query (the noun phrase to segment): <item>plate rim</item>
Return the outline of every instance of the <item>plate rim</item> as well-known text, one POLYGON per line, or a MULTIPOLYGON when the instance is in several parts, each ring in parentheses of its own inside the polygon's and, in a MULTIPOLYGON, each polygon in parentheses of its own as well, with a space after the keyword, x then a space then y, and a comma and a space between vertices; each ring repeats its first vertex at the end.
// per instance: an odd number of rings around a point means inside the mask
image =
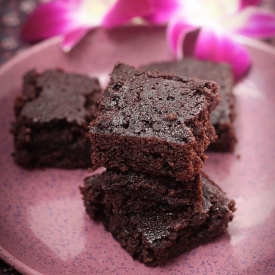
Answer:
MULTIPOLYGON (((21 61, 36 52, 38 52, 48 47, 56 45, 60 43, 63 37, 59 36, 55 36, 57 37, 50 38, 43 41, 35 45, 31 46, 28 48, 18 52, 10 59, 6 62, 1 65, 0 66, 0 74, 3 74, 5 72, 17 63, 21 61)), ((275 47, 268 44, 262 40, 259 40, 242 36, 240 35, 236 35, 232 38, 236 41, 247 46, 253 47, 255 48, 263 51, 270 54, 275 55, 275 47)), ((62 50, 60 46, 60 51, 62 52, 62 50)), ((64 51, 63 53, 66 54, 64 51)))
MULTIPOLYGON (((30 56, 34 53, 38 52, 46 48, 51 46, 56 45, 61 42, 61 37, 59 36, 55 36, 57 37, 50 38, 43 41, 35 45, 31 46, 28 48, 18 52, 10 59, 4 63, 0 66, 0 75, 4 73, 12 67, 21 61, 30 56)), ((62 51, 61 49, 60 47, 60 51, 62 51)))
MULTIPOLYGON (((35 53, 42 51, 47 48, 54 46, 58 46, 61 40, 61 36, 55 36, 57 37, 50 38, 28 48, 18 52, 18 53, 6 62, 0 66, 0 75, 6 72, 10 69, 17 64, 35 53)), ((19 272, 25 275, 43 275, 43 274, 35 270, 23 262, 19 260, 11 254, 0 244, 0 259, 6 263, 19 272)), ((270 45, 263 41, 245 37, 241 36, 235 36, 234 40, 242 44, 259 50, 275 56, 275 47, 270 45)), ((59 52, 62 53, 61 47, 59 52)), ((67 54, 64 51, 63 54, 67 54)))
POLYGON ((26 264, 19 260, 5 249, 0 244, 0 259, 4 261, 4 262, 8 264, 17 271, 23 274, 24 275, 44 275, 30 267, 26 264))

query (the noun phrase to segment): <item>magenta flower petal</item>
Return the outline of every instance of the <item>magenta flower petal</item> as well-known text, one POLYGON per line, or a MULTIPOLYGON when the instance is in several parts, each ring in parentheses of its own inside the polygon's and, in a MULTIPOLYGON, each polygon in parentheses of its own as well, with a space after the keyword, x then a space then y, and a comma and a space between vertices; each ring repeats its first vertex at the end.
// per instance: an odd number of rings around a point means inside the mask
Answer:
POLYGON ((178 58, 182 58, 183 54, 183 45, 185 37, 188 33, 197 29, 199 28, 188 23, 184 20, 180 18, 174 18, 176 19, 170 21, 168 26, 167 29, 167 37, 169 45, 172 51, 176 56, 178 58))
POLYGON ((22 38, 27 41, 35 41, 46 38, 58 35, 67 32, 76 26, 76 22, 72 18, 71 8, 75 3, 72 1, 64 0, 61 1, 51 2, 39 5, 36 9, 28 18, 22 30, 22 38))
POLYGON ((151 0, 152 6, 151 10, 151 14, 144 18, 149 22, 154 24, 158 24, 167 23, 169 20, 173 15, 182 5, 179 0, 151 0))
POLYGON ((151 8, 151 4, 150 0, 137 0, 139 1, 131 0, 118 0, 105 16, 103 20, 103 27, 107 28, 111 28, 128 22, 135 17, 140 16, 145 16, 149 14, 151 8))
POLYGON ((69 52, 86 34, 89 30, 90 29, 85 27, 81 27, 76 29, 72 31, 71 31, 63 36, 63 40, 61 46, 62 50, 65 52, 69 52))
POLYGON ((202 28, 196 42, 195 49, 194 53, 197 58, 203 60, 207 60, 217 62, 223 62, 228 63, 232 66, 235 78, 236 79, 240 78, 249 69, 250 65, 250 58, 245 48, 241 45, 235 42, 232 38, 227 35, 223 33, 219 33, 209 29, 202 28))
POLYGON ((240 2, 239 4, 239 8, 242 9, 246 8, 248 6, 259 6, 261 4, 262 0, 242 0, 238 1, 240 2))
POLYGON ((239 17, 240 24, 236 29, 235 27, 235 32, 239 34, 255 38, 263 38, 270 37, 275 35, 275 13, 270 12, 263 9, 249 8, 248 8, 238 15, 235 20, 239 17))
POLYGON ((69 9, 70 8, 80 7, 78 6, 81 5, 83 2, 83 0, 52 0, 61 3, 63 3, 67 5, 70 5, 69 9))

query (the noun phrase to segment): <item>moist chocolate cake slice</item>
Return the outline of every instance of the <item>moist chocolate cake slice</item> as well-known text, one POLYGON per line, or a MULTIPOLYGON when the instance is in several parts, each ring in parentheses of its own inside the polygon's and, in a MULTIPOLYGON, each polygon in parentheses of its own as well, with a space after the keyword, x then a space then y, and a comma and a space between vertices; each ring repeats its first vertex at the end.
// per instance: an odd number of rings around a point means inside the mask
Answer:
POLYGON ((208 145, 216 137, 214 129, 210 123, 209 115, 219 102, 218 88, 215 82, 182 77, 143 70, 139 70, 121 63, 117 63, 111 75, 111 80, 103 95, 95 120, 91 123, 89 132, 92 146, 92 170, 103 166, 108 169, 125 171, 130 170, 157 175, 174 177, 180 181, 186 181, 193 180, 195 175, 199 174, 205 158, 204 151, 208 145))
MULTIPOLYGON (((188 210, 186 211, 178 210, 164 211, 154 210, 128 214, 123 213, 114 213, 113 205, 108 201, 95 202, 90 200, 89 192, 87 192, 85 187, 81 188, 85 206, 87 212, 92 219, 102 221, 106 229, 111 232, 114 237, 127 252, 135 259, 149 266, 154 266, 163 265, 170 259, 184 252, 186 252, 202 244, 223 233, 234 216, 232 214, 235 210, 235 201, 228 199, 223 191, 203 173, 202 175, 203 203, 203 209, 199 211, 188 210)), ((96 179, 100 180, 100 176, 96 179)), ((93 186, 97 188, 95 183, 93 186)))
POLYGON ((234 102, 234 96, 232 92, 233 84, 233 74, 230 66, 224 63, 217 63, 202 61, 191 58, 185 58, 178 61, 170 61, 155 63, 143 66, 149 70, 157 70, 166 73, 171 73, 185 77, 198 77, 199 79, 214 80, 220 87, 219 91, 221 96, 221 100, 219 104, 211 114, 210 117, 212 125, 214 126, 218 137, 215 142, 211 143, 207 149, 211 151, 217 151, 232 152, 234 149, 236 141, 237 141, 233 123, 235 117, 234 102))
POLYGON ((160 177, 142 173, 129 171, 122 173, 120 172, 107 170, 105 173, 99 174, 85 178, 84 182, 84 186, 80 189, 86 199, 85 203, 87 208, 103 204, 109 204, 112 208, 113 214, 122 214, 137 213, 143 211, 155 210, 162 211, 169 211, 180 208, 184 210, 190 209, 194 211, 198 211, 202 209, 202 188, 200 175, 196 176, 194 181, 180 183, 171 178, 167 177, 160 177))
POLYGON ((88 168, 90 165, 90 157, 91 151, 88 133, 88 123, 93 120, 98 104, 97 102, 101 95, 101 90, 97 79, 78 74, 66 73, 57 69, 55 70, 48 70, 41 74, 33 70, 27 73, 24 78, 22 94, 16 98, 14 107, 16 119, 12 126, 12 132, 14 136, 14 159, 20 165, 28 169, 48 167, 71 168, 88 168))

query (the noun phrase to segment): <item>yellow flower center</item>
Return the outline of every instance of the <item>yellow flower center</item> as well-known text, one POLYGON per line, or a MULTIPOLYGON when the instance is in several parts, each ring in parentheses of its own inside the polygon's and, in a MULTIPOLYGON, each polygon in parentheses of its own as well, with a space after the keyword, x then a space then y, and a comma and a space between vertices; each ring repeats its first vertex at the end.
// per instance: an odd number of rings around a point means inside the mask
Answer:
POLYGON ((82 0, 82 4, 78 12, 78 16, 81 21, 84 24, 90 25, 94 25, 96 26, 101 24, 103 19, 107 12, 113 5, 116 1, 117 0, 82 0))
POLYGON ((235 13, 237 12, 239 0, 182 0, 182 12, 186 18, 187 17, 189 22, 195 25, 200 26, 209 27, 217 29, 227 26, 227 19, 231 17, 235 13))

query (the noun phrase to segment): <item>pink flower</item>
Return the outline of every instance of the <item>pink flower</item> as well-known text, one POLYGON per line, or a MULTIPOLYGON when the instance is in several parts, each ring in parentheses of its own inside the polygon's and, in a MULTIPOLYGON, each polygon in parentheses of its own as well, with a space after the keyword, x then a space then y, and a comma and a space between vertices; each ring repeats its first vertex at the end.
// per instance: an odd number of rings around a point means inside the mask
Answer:
POLYGON ((231 64, 236 78, 238 78, 246 72, 250 66, 250 58, 245 48, 234 40, 237 35, 241 35, 256 38, 267 38, 275 35, 275 14, 258 7, 255 7, 262 1, 258 0, 163 0, 152 0, 154 3, 154 9, 152 13, 145 18, 153 24, 168 23, 167 32, 168 42, 172 50, 179 59, 183 56, 183 45, 186 35, 191 32, 198 30, 200 31, 195 44, 194 53, 195 57, 202 60, 209 60, 217 62, 226 62, 231 64))
POLYGON ((81 40, 89 30, 101 26, 107 28, 111 28, 128 22, 133 18, 137 16, 145 16, 151 9, 150 0, 139 0, 137 1, 129 0, 55 0, 54 1, 39 5, 30 16, 26 22, 22 30, 22 37, 27 41, 31 41, 32 42, 58 35, 63 35, 62 49, 67 52, 81 40))

